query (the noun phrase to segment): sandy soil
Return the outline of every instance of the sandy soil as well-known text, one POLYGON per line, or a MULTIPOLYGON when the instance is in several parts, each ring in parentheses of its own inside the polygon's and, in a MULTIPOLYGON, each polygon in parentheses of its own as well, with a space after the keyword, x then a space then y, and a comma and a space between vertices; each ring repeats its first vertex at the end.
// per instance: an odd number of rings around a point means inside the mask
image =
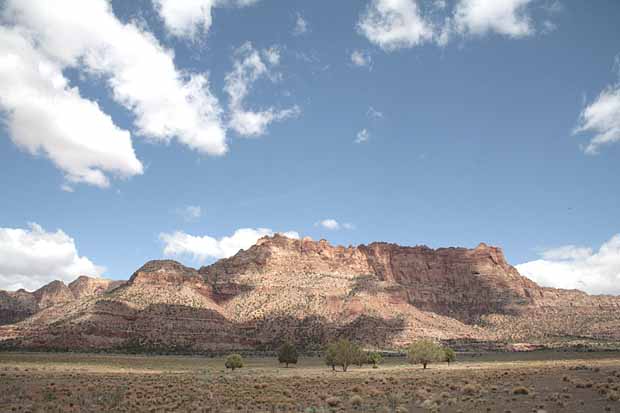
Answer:
POLYGON ((226 371, 222 358, 70 354, 0 353, 0 412, 34 412, 127 411, 169 412, 174 411, 209 412, 330 412, 335 411, 382 412, 421 412, 425 411, 464 412, 620 412, 620 353, 571 353, 537 352, 520 354, 494 354, 475 357, 460 355, 458 363, 431 365, 429 369, 408 365, 402 358, 388 358, 377 370, 368 366, 351 368, 348 372, 333 372, 318 358, 301 358, 297 366, 285 368, 272 358, 247 358, 245 367, 234 372, 226 371))

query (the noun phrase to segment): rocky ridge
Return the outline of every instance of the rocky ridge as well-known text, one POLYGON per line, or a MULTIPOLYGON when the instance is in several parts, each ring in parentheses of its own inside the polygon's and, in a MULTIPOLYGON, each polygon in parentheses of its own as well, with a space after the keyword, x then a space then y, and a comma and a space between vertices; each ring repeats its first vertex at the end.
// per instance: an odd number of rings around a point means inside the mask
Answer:
POLYGON ((54 281, 33 292, 29 292, 23 289, 14 292, 4 291, 0 291, 0 325, 12 324, 24 320, 38 312, 47 308, 72 302, 89 297, 100 295, 123 284, 123 282, 91 277, 82 275, 68 285, 61 281, 54 281))
POLYGON ((272 349, 286 339, 307 349, 318 348, 335 337, 346 336, 376 348, 402 347, 417 337, 430 337, 462 344, 475 343, 500 348, 520 343, 549 344, 578 340, 620 342, 620 297, 590 296, 582 292, 543 288, 521 275, 507 263, 501 249, 481 244, 474 249, 454 248, 403 247, 395 244, 375 243, 353 247, 332 246, 326 241, 298 240, 277 235, 260 239, 254 246, 231 257, 196 270, 169 260, 149 262, 133 274, 127 283, 105 290, 84 282, 76 282, 82 292, 97 291, 79 297, 70 287, 57 284, 47 287, 46 294, 58 302, 45 308, 35 308, 34 314, 21 322, 0 327, 0 346, 16 348, 49 348, 98 350, 198 352, 225 351, 229 349, 272 349))

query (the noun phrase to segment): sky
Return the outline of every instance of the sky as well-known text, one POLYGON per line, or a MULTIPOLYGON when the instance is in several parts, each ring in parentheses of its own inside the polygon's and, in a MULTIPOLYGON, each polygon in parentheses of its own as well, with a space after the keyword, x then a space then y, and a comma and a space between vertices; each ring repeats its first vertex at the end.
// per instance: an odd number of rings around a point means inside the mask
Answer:
POLYGON ((34 289, 52 280, 70 281, 82 274, 125 280, 148 259, 171 258, 197 268, 251 246, 259 237, 280 232, 292 237, 324 238, 340 246, 382 241, 413 245, 474 247, 481 242, 502 247, 508 260, 525 275, 546 286, 577 288, 596 294, 620 294, 620 2, 613 0, 361 0, 357 1, 299 0, 137 0, 133 2, 96 0, 2 0, 0 12, 0 289, 34 289))

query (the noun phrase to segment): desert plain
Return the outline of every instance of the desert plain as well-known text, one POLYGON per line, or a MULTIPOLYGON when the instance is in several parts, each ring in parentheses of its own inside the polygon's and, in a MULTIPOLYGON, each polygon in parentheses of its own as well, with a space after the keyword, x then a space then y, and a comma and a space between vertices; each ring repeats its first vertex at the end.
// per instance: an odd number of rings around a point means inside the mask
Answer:
POLYGON ((426 370, 408 363, 404 357, 386 357, 378 368, 367 366, 350 368, 348 372, 334 371, 325 365, 321 357, 300 357, 298 364, 288 367, 278 364, 276 357, 245 357, 243 368, 232 371, 225 369, 223 357, 127 355, 103 354, 0 352, 0 412, 100 412, 104 411, 137 412, 410 412, 438 411, 443 412, 620 412, 620 352, 565 352, 539 351, 526 353, 459 354, 457 363, 434 363, 426 370))

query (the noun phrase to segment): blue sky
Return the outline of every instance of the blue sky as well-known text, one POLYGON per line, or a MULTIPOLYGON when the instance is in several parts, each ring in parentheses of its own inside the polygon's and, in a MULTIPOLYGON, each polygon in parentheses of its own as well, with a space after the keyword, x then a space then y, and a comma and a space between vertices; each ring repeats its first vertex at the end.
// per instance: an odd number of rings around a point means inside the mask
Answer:
POLYGON ((75 114, 68 104, 66 127, 57 133, 40 118, 60 116, 56 106, 36 109, 18 88, 30 91, 37 83, 0 59, 0 89, 6 97, 0 100, 5 127, 0 132, 0 288, 32 288, 52 278, 72 279, 77 269, 125 279, 147 260, 168 256, 193 266, 209 263, 265 233, 289 231, 343 245, 385 241, 408 245, 475 247, 480 241, 503 247, 509 261, 543 284, 617 294, 616 281, 620 284, 619 193, 620 157, 620 3, 612 0, 584 1, 503 0, 485 7, 485 0, 434 1, 410 0, 319 1, 231 0, 224 6, 205 0, 198 14, 166 13, 166 0, 112 1, 94 0, 78 7, 73 1, 60 2, 53 17, 46 16, 46 1, 4 1, 1 46, 40 72, 43 59, 67 80, 60 90, 80 93, 75 114), (162 97, 167 74, 131 62, 158 53, 168 57, 179 80, 162 97), (191 84, 190 74, 208 79, 195 100, 168 107, 161 102, 191 84), (85 101, 98 102, 97 123, 87 122, 81 111, 85 101), (182 106, 209 120, 172 120, 182 106), (65 27, 64 18, 71 22, 67 39, 45 32, 46 28, 65 27), (106 15, 100 29, 90 29, 91 8, 106 15), (128 67, 149 80, 147 87, 125 76, 128 67), (63 133, 81 143, 65 150, 63 133), (75 54, 68 57, 63 41, 76 42, 75 54), (141 51, 137 37, 154 47, 150 54, 141 51), (94 167, 102 173, 87 177, 83 168, 94 167), (99 45, 107 29, 114 43, 99 45), (22 27, 35 33, 32 38, 23 34, 22 27), (112 141, 125 143, 109 150, 112 141), (87 147, 97 141, 97 152, 87 147))

